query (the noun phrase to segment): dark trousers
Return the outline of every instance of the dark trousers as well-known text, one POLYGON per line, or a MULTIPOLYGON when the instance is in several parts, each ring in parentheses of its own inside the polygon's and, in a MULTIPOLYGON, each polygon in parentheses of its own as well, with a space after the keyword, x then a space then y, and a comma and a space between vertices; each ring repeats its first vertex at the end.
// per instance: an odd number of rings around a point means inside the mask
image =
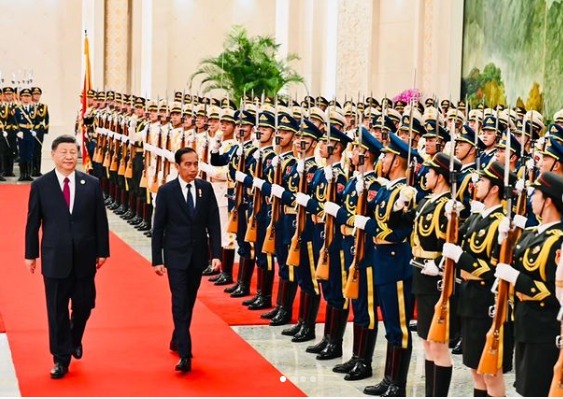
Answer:
POLYGON ((192 345, 190 332, 193 310, 198 290, 201 282, 202 274, 202 270, 191 267, 186 270, 174 269, 167 268, 167 274, 172 297, 172 310, 174 325, 174 331, 172 336, 177 346, 180 357, 192 358, 192 345))
POLYGON ((95 304, 96 292, 94 278, 77 279, 72 272, 69 277, 62 279, 57 279, 44 277, 44 281, 47 305, 50 349, 54 362, 59 362, 67 366, 69 365, 72 351, 81 343, 87 321, 95 304), (69 316, 69 300, 71 304, 72 314, 69 316))

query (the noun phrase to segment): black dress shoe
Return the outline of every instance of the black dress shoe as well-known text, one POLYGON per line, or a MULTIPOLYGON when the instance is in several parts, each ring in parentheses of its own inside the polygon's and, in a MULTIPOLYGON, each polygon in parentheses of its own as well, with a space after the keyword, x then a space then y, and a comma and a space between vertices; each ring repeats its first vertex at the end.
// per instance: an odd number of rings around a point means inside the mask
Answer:
POLYGON ((356 365, 357 360, 358 362, 358 357, 355 355, 353 355, 352 358, 345 362, 337 365, 333 367, 332 371, 336 373, 341 373, 346 374, 350 372, 356 365))
POLYGON ((225 293, 227 293, 231 294, 237 290, 240 284, 240 283, 238 280, 235 284, 229 287, 226 287, 224 290, 225 293))
POLYGON ((83 355, 83 348, 81 344, 80 344, 73 350, 72 355, 75 359, 81 359, 83 355))
POLYGON ((458 355, 463 353, 462 346, 462 339, 460 338, 452 350, 451 353, 455 355, 458 355))
POLYGON ((55 363, 54 367, 53 368, 50 372, 51 378, 54 379, 60 379, 64 377, 68 372, 68 366, 65 366, 61 363, 55 363))
POLYGON ((291 340, 293 342, 299 343, 300 342, 305 342, 313 340, 316 338, 314 325, 312 326, 308 326, 304 324, 299 331, 295 334, 291 340))
MULTIPOLYGON (((390 384, 386 392, 381 395, 381 397, 406 397, 406 389, 397 385, 393 384, 390 384)), ((368 393, 365 391, 364 389, 364 393, 368 393)))
POLYGON ((228 285, 233 283, 232 275, 228 273, 224 272, 223 271, 220 275, 220 276, 214 283, 214 285, 220 286, 224 285, 228 285))
POLYGON ((220 272, 219 270, 215 270, 210 266, 212 265, 208 265, 207 267, 202 273, 203 276, 210 276, 219 274, 220 272))
POLYGON ((175 370, 184 373, 191 371, 191 359, 189 358, 181 358, 177 365, 175 366, 175 370))
POLYGON ((298 323, 290 327, 283 330, 282 330, 281 334, 284 335, 289 336, 293 336, 298 333, 301 329, 303 325, 303 321, 299 319, 298 323))
POLYGON ((270 326, 278 326, 285 325, 291 323, 292 315, 292 311, 287 309, 283 306, 281 306, 275 316, 271 319, 270 326))
POLYGON ((375 385, 365 387, 363 392, 366 394, 376 396, 380 396, 386 393, 390 386, 392 385, 390 381, 387 377, 384 377, 384 379, 375 385))

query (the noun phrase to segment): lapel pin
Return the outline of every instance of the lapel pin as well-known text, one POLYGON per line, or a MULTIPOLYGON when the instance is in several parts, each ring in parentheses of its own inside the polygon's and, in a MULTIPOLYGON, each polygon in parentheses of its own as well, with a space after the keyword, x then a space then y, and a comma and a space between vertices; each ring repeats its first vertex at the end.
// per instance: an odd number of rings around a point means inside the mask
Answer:
POLYGON ((80 184, 84 185, 85 184, 85 180, 81 179, 83 180, 80 180, 80 184))
POLYGON ((198 197, 201 198, 202 197, 202 193, 201 189, 198 189, 198 197))

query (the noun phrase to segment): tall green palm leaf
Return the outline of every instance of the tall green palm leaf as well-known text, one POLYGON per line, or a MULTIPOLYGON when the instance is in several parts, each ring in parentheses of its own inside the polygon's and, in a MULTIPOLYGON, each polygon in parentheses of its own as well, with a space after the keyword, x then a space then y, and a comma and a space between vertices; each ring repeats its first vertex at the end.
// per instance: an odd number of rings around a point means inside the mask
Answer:
POLYGON ((235 24, 224 42, 224 50, 216 57, 209 57, 202 60, 197 69, 190 77, 191 82, 198 76, 202 78, 202 92, 206 93, 212 90, 221 89, 225 90, 237 105, 245 93, 263 93, 267 96, 274 96, 286 86, 297 83, 304 84, 304 79, 289 65, 292 61, 300 59, 297 55, 292 53, 283 59, 278 59, 279 46, 271 36, 263 36, 249 37, 245 28, 235 24))

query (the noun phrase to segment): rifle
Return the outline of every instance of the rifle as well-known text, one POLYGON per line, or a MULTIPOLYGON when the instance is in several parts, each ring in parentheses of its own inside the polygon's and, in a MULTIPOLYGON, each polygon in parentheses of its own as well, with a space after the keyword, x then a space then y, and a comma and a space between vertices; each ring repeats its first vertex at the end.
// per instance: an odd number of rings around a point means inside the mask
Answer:
MULTIPOLYGON (((244 185, 240 182, 237 181, 235 191, 235 203, 233 208, 230 213, 227 225, 227 232, 234 234, 237 234, 238 230, 238 222, 239 218, 238 211, 244 200, 244 185)), ((244 134, 242 130, 242 114, 244 107, 244 103, 241 99, 241 105, 239 113, 238 127, 237 132, 239 136, 239 143, 238 143, 241 153, 238 159, 237 171, 244 172, 246 159, 245 160, 244 141, 244 134)))
MULTIPOLYGON (((493 319, 492 325, 486 336, 486 341, 478 367, 478 372, 487 375, 496 375, 499 369, 502 369, 503 351, 502 345, 504 333, 503 327, 507 317, 508 304, 510 284, 506 281, 498 279, 496 283, 497 285, 497 293, 494 305, 490 308, 489 313, 493 319)), ((522 231, 520 228, 514 228, 509 231, 507 236, 501 244, 499 256, 499 263, 512 264, 513 249, 522 231)), ((512 207, 512 189, 509 185, 510 161, 510 143, 511 139, 510 126, 507 129, 504 182, 506 203, 506 212, 509 221, 511 219, 512 207)), ((518 214, 523 215, 525 211, 526 191, 524 188, 518 198, 517 202, 518 214)))
MULTIPOLYGON (((262 204, 261 191, 254 187, 253 194, 253 199, 252 201, 253 205, 253 209, 249 219, 244 241, 252 243, 255 243, 257 239, 257 216, 261 209, 262 204)), ((256 151, 260 151, 258 159, 255 167, 254 178, 262 178, 263 170, 263 158, 260 147, 256 151)), ((257 107, 256 118, 256 128, 259 129, 259 122, 260 116, 259 107, 257 107)), ((258 130, 257 136, 259 139, 260 133, 258 130)), ((262 95, 262 101, 264 96, 262 95)))
POLYGON ((145 110, 144 114, 146 119, 146 126, 143 128, 146 129, 146 133, 143 145, 144 149, 143 154, 144 165, 143 172, 140 182, 140 188, 148 188, 148 170, 150 166, 150 153, 146 149, 144 145, 149 143, 150 123, 147 110, 147 101, 145 101, 145 110))
MULTIPOLYGON (((304 207, 297 205, 296 229, 290 243, 287 260, 288 265, 296 267, 300 265, 300 252, 302 241, 302 234, 306 225, 307 217, 306 209, 304 207)), ((302 119, 300 123, 300 133, 299 131, 300 143, 299 162, 303 162, 303 170, 305 167, 305 143, 303 140, 303 129, 304 119, 302 119)), ((298 191, 302 193, 306 193, 308 184, 307 177, 307 172, 304 170, 299 173, 299 184, 298 191)), ((301 106, 301 113, 303 116, 303 109, 301 106)))
MULTIPOLYGON (((162 157, 163 167, 162 166, 163 172, 161 181, 161 185, 166 183, 166 179, 170 171, 170 163, 167 157, 163 155, 162 157)), ((170 150, 169 149, 171 140, 170 133, 170 123, 168 123, 166 127, 167 128, 167 132, 164 136, 164 142, 162 146, 162 151, 170 150)))
MULTIPOLYGON (((325 221, 324 231, 325 237, 318 261, 315 274, 316 279, 321 280, 329 280, 329 272, 330 258, 329 249, 334 239, 334 219, 332 216, 325 213, 324 215, 325 221)), ((336 192, 337 186, 334 175, 331 180, 327 182, 327 189, 326 201, 334 202, 336 198, 336 192)), ((331 160, 334 148, 331 144, 330 137, 330 118, 328 118, 327 127, 327 148, 328 156, 327 160, 331 160)), ((327 165, 331 168, 332 168, 332 165, 327 165)))
MULTIPOLYGON (((205 138, 203 143, 202 144, 202 150, 201 161, 208 164, 209 162, 208 158, 209 156, 209 137, 208 128, 206 128, 205 131, 205 138)), ((201 171, 201 177, 203 180, 207 180, 207 176, 205 172, 201 171)), ((204 112, 207 116, 207 103, 204 103, 204 112)), ((195 131, 194 134, 195 136, 195 131)))
MULTIPOLYGON (((162 157, 156 154, 156 165, 155 172, 153 177, 153 181, 150 188, 152 193, 156 193, 158 190, 158 175, 160 171, 161 165, 161 159, 162 157)), ((159 129, 157 143, 157 147, 159 150, 162 146, 162 127, 159 123, 159 129)))
MULTIPOLYGON (((434 342, 445 343, 449 342, 450 299, 454 291, 455 277, 455 262, 451 259, 445 258, 442 280, 438 281, 437 289, 442 292, 435 306, 435 311, 431 323, 427 339, 434 342)), ((451 216, 448 222, 446 237, 446 242, 456 244, 458 240, 458 221, 457 201, 455 200, 457 196, 457 187, 456 172, 454 168, 454 157, 453 152, 450 156, 450 162, 449 169, 452 199, 454 199, 451 216)), ((455 118, 452 122, 451 144, 453 150, 455 143, 455 118)))
MULTIPOLYGON (((266 231, 266 235, 263 243, 262 252, 266 254, 275 254, 276 231, 274 226, 279 222, 281 208, 280 199, 274 196, 273 197, 271 207, 271 218, 270 223, 266 231)), ((273 183, 280 185, 282 184, 282 175, 280 154, 280 150, 279 146, 280 136, 278 136, 278 115, 277 94, 275 100, 275 125, 276 143, 277 151, 276 156, 278 157, 276 166, 274 172, 274 176, 273 183)))
MULTIPOLYGON (((116 135, 115 134, 112 140, 113 151, 112 153, 110 166, 109 170, 113 172, 117 172, 118 170, 118 159, 119 147, 118 140, 116 135)), ((112 130, 114 133, 121 134, 120 124, 116 122, 118 117, 117 114, 114 118, 113 123, 113 128, 112 130)))
MULTIPOLYGON (((551 397, 559 397, 563 396, 563 350, 560 349, 563 347, 562 342, 562 336, 558 335, 556 338, 556 346, 560 351, 558 359, 554 366, 554 370, 553 377, 548 396, 551 397)), ((562 315, 560 310, 558 317, 558 320, 561 320, 562 315)))

